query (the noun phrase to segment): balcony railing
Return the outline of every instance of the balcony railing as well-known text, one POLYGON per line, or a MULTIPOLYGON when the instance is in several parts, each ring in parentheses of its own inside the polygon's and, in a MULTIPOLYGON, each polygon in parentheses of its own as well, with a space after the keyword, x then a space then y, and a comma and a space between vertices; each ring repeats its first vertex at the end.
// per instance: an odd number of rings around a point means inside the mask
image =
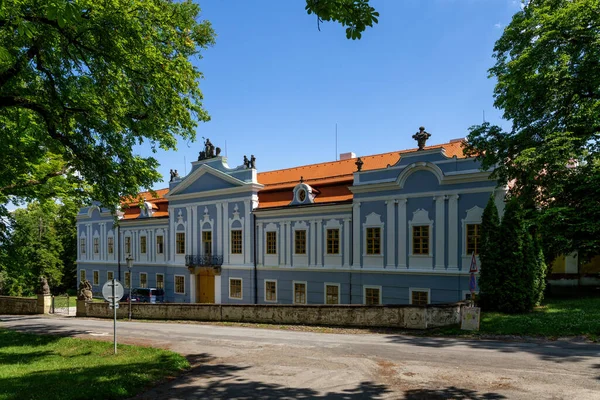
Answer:
POLYGON ((186 255, 185 259, 185 263, 186 267, 220 267, 223 263, 223 255, 186 255))

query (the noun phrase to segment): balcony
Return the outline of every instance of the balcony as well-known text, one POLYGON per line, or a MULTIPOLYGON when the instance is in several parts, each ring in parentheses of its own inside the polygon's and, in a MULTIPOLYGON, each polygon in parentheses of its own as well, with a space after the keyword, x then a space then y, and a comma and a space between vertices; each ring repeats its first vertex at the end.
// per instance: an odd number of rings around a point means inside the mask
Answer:
POLYGON ((223 263, 223 255, 185 255, 185 263, 186 267, 190 268, 201 267, 221 267, 223 263))

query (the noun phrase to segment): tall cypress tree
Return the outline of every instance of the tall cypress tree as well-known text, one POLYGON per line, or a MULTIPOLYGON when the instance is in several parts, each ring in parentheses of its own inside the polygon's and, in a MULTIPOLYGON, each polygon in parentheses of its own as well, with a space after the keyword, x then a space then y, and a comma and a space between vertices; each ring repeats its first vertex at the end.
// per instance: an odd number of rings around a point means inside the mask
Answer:
POLYGON ((479 285, 480 292, 479 299, 480 306, 485 309, 493 310, 498 308, 498 295, 501 288, 502 276, 502 272, 500 269, 501 251, 500 236, 500 225, 498 211, 492 194, 489 199, 482 215, 481 232, 480 266, 479 285))

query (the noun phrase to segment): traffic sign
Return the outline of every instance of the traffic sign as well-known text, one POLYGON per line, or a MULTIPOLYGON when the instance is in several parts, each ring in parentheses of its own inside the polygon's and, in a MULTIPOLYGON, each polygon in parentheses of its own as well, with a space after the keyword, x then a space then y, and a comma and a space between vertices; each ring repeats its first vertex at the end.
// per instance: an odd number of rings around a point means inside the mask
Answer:
POLYGON ((476 281, 475 274, 473 273, 470 274, 469 285, 469 289, 471 293, 474 293, 476 290, 476 281))
POLYGON ((472 258, 470 268, 470 273, 474 273, 478 272, 477 264, 476 259, 474 252, 472 254, 472 258))
POLYGON ((119 281, 115 280, 110 280, 103 285, 102 292, 104 299, 111 303, 119 301, 124 295, 124 290, 123 286, 119 281), (114 292, 113 290, 113 281, 114 283, 114 292), (115 297, 113 299, 113 292, 115 297))
MULTIPOLYGON (((114 303, 114 308, 117 309, 119 308, 119 303, 114 303)), ((113 304, 111 301, 109 304, 109 308, 111 309, 113 308, 113 304)))

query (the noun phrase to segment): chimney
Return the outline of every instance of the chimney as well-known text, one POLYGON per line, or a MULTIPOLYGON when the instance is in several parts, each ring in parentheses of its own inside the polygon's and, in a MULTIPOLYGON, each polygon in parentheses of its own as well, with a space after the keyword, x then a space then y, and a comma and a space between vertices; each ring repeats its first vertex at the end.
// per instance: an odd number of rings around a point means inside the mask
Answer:
POLYGON ((348 152, 346 153, 340 153, 339 159, 340 161, 345 160, 352 159, 356 158, 356 154, 353 152, 348 152))

